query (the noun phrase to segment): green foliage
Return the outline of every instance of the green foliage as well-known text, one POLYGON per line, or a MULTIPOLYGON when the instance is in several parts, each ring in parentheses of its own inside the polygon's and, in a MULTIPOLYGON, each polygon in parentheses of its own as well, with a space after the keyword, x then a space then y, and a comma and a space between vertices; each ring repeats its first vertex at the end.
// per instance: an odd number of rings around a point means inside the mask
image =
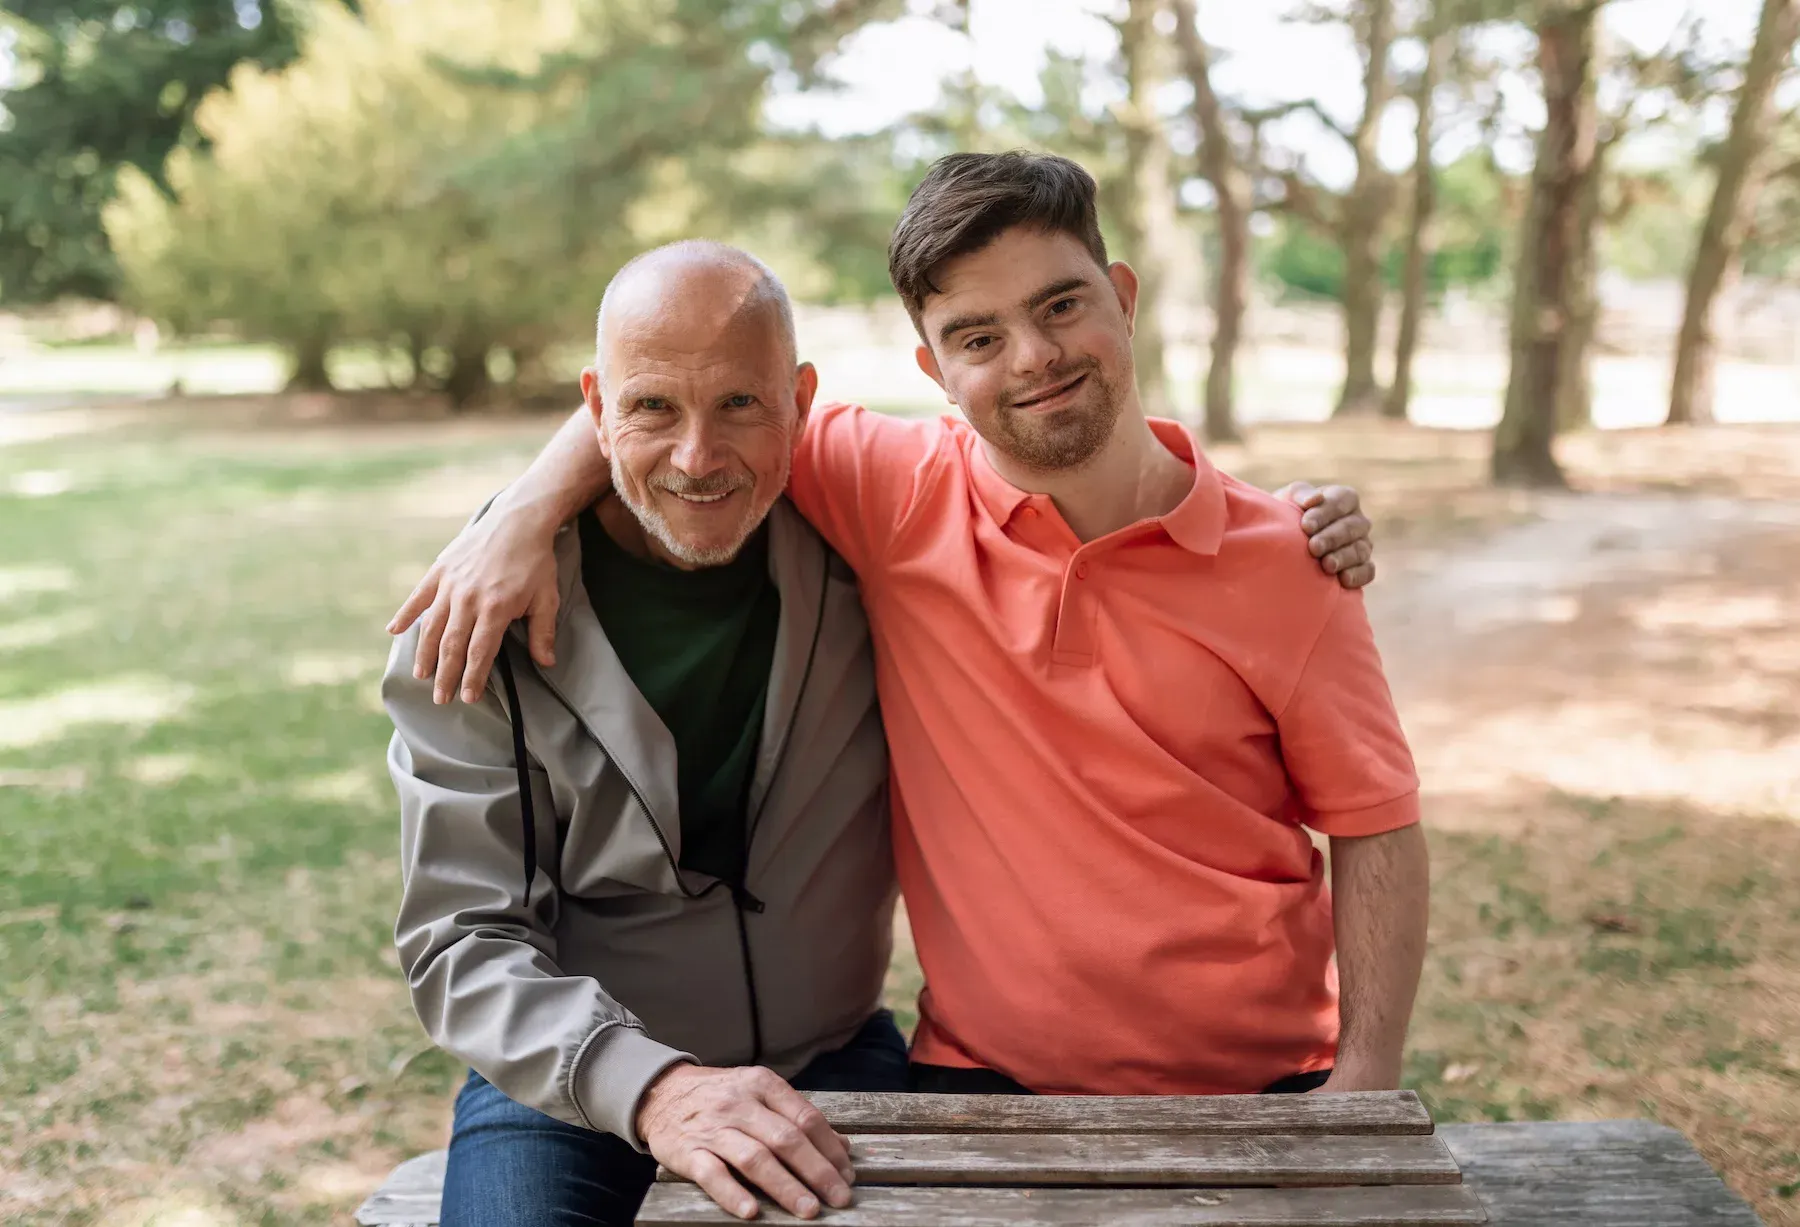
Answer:
MULTIPOLYGON (((1483 155, 1472 154, 1438 170, 1438 207, 1434 222, 1435 248, 1427 267, 1427 294, 1435 300, 1453 287, 1478 288, 1493 284, 1505 270, 1514 221, 1509 214, 1502 185, 1483 155)), ((1281 220, 1276 237, 1258 250, 1260 274, 1298 296, 1332 300, 1340 298, 1346 258, 1336 239, 1290 217, 1281 220)), ((1404 262, 1403 236, 1395 233, 1383 256, 1383 280, 1394 290, 1399 288, 1404 262)))
POLYGON ((246 61, 278 66, 295 53, 295 23, 289 10, 274 0, 142 0, 128 5, 111 0, 12 0, 0 9, 0 34, 16 62, 12 78, 0 91, 0 301, 39 302, 70 294, 107 298, 117 289, 118 272, 100 223, 120 169, 131 166, 156 180, 168 152, 192 136, 191 118, 203 95, 224 82, 234 65, 246 61))
POLYGON ((1259 261, 1265 278, 1275 281, 1297 296, 1336 299, 1340 296, 1346 269, 1346 258, 1342 247, 1310 226, 1284 219, 1275 240, 1261 249, 1259 261))
POLYGON ((376 0, 357 17, 330 7, 317 11, 299 60, 277 73, 244 68, 195 117, 208 151, 177 150, 165 169, 172 200, 144 176, 127 176, 106 223, 130 279, 131 302, 186 331, 226 322, 248 337, 280 341, 295 350, 299 377, 321 380, 323 345, 351 340, 403 346, 459 403, 481 391, 496 346, 526 367, 551 344, 588 332, 600 289, 623 260, 648 245, 694 234, 735 234, 790 206, 817 236, 867 235, 879 197, 818 191, 855 157, 810 141, 777 142, 761 135, 760 103, 776 71, 806 72, 844 31, 891 8, 890 0, 798 4, 737 0, 725 6, 693 0, 489 0, 376 0))

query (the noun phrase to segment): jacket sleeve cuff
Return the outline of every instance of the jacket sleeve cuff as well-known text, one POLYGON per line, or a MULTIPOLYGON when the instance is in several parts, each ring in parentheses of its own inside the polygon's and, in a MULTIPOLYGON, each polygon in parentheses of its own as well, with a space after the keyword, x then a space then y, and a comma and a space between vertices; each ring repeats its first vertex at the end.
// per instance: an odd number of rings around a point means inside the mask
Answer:
POLYGON ((576 1067, 573 1090, 577 1108, 596 1130, 616 1135, 642 1153, 649 1153, 636 1133, 635 1120, 639 1103, 648 1086, 670 1066, 683 1061, 698 1064, 695 1057, 657 1042, 634 1027, 614 1024, 605 1028, 592 1038, 576 1067))

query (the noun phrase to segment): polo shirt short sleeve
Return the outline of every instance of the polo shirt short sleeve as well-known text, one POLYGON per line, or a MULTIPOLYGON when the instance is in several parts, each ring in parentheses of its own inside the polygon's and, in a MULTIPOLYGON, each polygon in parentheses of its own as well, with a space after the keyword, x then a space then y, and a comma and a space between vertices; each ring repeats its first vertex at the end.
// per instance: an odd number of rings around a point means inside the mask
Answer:
POLYGON ((1302 804, 1304 825, 1332 837, 1370 836, 1401 828, 1419 821, 1418 784, 1411 754, 1395 712, 1361 594, 1338 590, 1334 605, 1303 667, 1291 698, 1277 717, 1282 761, 1302 804))
POLYGON ((902 419, 840 402, 814 406, 795 455, 788 493, 792 501, 828 542, 863 577, 885 557, 903 521, 916 504, 918 492, 929 471, 944 427, 935 420, 902 419))

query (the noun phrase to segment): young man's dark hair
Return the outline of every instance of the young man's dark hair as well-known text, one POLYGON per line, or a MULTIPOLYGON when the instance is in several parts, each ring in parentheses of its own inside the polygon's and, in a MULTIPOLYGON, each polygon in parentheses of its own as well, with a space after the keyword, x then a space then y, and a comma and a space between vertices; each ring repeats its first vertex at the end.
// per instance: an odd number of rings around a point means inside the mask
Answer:
POLYGON ((958 153, 937 160, 912 194, 889 245, 889 275, 917 327, 926 297, 938 291, 929 274, 944 261, 982 249, 1004 231, 1021 224, 1069 234, 1083 243, 1103 268, 1109 263, 1098 223, 1095 179, 1076 162, 1054 155, 1015 151, 997 154, 958 153))

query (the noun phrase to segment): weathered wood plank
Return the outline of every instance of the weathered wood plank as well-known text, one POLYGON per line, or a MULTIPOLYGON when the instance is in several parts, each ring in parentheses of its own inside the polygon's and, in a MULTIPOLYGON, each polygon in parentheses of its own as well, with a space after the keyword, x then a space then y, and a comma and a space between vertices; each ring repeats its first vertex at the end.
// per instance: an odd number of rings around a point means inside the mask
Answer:
MULTIPOLYGON (((1466 1187, 1485 1204, 1495 1227, 1561 1227, 1567 1223, 1593 1227, 1761 1227, 1753 1211, 1729 1191, 1679 1132, 1645 1121, 1446 1125, 1438 1133, 1463 1169, 1466 1187)), ((406 1161, 357 1212, 356 1221, 366 1227, 412 1227, 437 1223, 445 1152, 437 1151, 406 1161)), ((863 1188, 858 1191, 865 1209, 874 1204, 870 1199, 909 1191, 863 1188)), ((1120 1198, 1127 1190, 1109 1190, 1101 1195, 1120 1198)), ((974 1190, 949 1190, 960 1199, 974 1190)), ((1447 1192, 1422 1186, 1416 1192, 1447 1192)), ((684 1185, 665 1186, 698 1193, 684 1185)), ((1051 1192, 1039 1189, 1032 1200, 1051 1192)))
MULTIPOLYGON (((835 1227, 895 1227, 898 1223, 939 1227, 1060 1227, 1101 1223, 1129 1227, 1291 1227, 1302 1224, 1332 1227, 1463 1227, 1487 1222, 1486 1212, 1466 1189, 1455 1187, 1314 1189, 1110 1190, 859 1187, 856 1206, 831 1213, 817 1222, 835 1227)), ((664 1184, 654 1187, 637 1220, 639 1227, 675 1227, 686 1224, 724 1224, 738 1222, 693 1185, 664 1184)), ((767 1202, 757 1222, 792 1224, 801 1223, 767 1202)))
MULTIPOLYGON (((892 1135, 860 1134, 849 1139, 859 1187, 904 1184, 1298 1186, 1373 1184, 1456 1184, 1462 1177, 1446 1146, 1436 1136, 1254 1137, 1154 1134, 1073 1135, 1033 1134, 892 1135)), ((658 1179, 667 1182, 681 1178, 659 1169, 658 1179)))
POLYGON ((1438 1132, 1463 1170, 1466 1185, 1482 1199, 1497 1227, 1575 1223, 1588 1227, 1760 1227, 1760 1220, 1747 1204, 1730 1191, 1681 1132, 1646 1120, 1445 1125, 1438 1132))
POLYGON ((1433 1129, 1431 1117, 1414 1092, 1402 1091, 1322 1095, 1225 1096, 1211 1097, 985 1096, 819 1092, 809 1096, 840 1133, 1050 1133, 1353 1134, 1430 1134, 1433 1129))
POLYGON ((364 1227, 435 1227, 439 1223, 442 1191, 447 1151, 437 1149, 402 1162, 378 1190, 368 1198, 355 1213, 356 1222, 364 1227))

